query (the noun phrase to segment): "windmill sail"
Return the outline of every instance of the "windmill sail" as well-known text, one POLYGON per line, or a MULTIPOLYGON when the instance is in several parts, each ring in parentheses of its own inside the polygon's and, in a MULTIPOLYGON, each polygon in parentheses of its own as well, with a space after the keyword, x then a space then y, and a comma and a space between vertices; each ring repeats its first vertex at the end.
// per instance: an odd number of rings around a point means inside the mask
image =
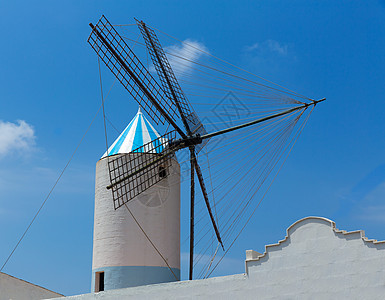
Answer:
POLYGON ((125 88, 148 114, 153 119, 156 124, 160 123, 164 124, 165 117, 161 111, 167 112, 169 118, 174 121, 177 114, 177 109, 173 102, 169 101, 164 92, 148 71, 119 34, 106 18, 102 16, 96 25, 89 24, 93 29, 89 37, 88 42, 97 54, 125 88))
MULTIPOLYGON (((146 26, 146 23, 137 21, 138 25, 146 42, 146 45, 163 86, 163 88, 170 99, 174 101, 179 112, 185 128, 187 132, 188 137, 198 136, 202 134, 207 134, 201 122, 195 113, 190 108, 187 100, 177 80, 159 41, 154 31, 146 26)), ((198 147, 195 145, 190 145, 190 159, 192 163, 192 167, 196 171, 209 216, 217 238, 223 249, 224 248, 217 224, 214 219, 202 173, 197 160, 196 155, 208 141, 206 138, 203 144, 201 139, 198 147)), ((192 267, 194 236, 191 232, 190 237, 190 274, 189 276, 192 280, 192 267)), ((191 170, 191 181, 190 185, 191 193, 191 204, 193 207, 194 191, 195 193, 194 182, 194 172, 191 170)), ((193 208, 190 215, 191 228, 193 228, 194 218, 193 208)))
MULTIPOLYGON (((145 41, 147 49, 149 53, 160 80, 163 89, 167 97, 172 101, 174 101, 184 122, 184 126, 188 134, 192 136, 197 134, 202 135, 206 134, 207 132, 196 114, 191 108, 186 97, 181 88, 164 51, 158 38, 154 31, 150 28, 142 21, 137 21, 137 24, 145 41)), ((198 153, 210 139, 207 139, 203 142, 195 147, 195 151, 198 153)))
POLYGON ((127 154, 115 157, 112 156, 108 163, 111 183, 109 187, 112 191, 114 204, 114 208, 117 209, 122 206, 160 181, 166 178, 170 174, 169 167, 172 165, 170 160, 175 153, 169 147, 169 143, 176 138, 176 132, 172 131, 133 150, 127 154))

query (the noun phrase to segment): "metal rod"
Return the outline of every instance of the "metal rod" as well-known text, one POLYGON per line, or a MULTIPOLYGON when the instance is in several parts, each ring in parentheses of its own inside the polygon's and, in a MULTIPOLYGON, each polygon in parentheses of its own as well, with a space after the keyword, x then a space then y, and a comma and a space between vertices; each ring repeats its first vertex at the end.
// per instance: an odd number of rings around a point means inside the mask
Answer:
POLYGON ((219 135, 226 133, 246 127, 259 123, 272 119, 277 117, 282 116, 301 109, 306 108, 311 105, 315 105, 318 103, 326 100, 326 98, 325 98, 306 104, 293 108, 284 111, 276 114, 259 119, 246 123, 215 132, 207 134, 200 136, 201 140, 206 139, 219 135))
POLYGON ((190 251, 189 272, 189 280, 193 280, 193 275, 194 245, 194 217, 195 195, 195 181, 194 166, 193 157, 192 157, 194 149, 193 147, 190 147, 190 159, 191 177, 190 194, 191 198, 190 205, 190 251))
POLYGON ((221 245, 223 250, 224 250, 224 245, 223 245, 219 231, 213 215, 209 201, 206 188, 204 182, 201 170, 196 158, 195 152, 192 152, 192 158, 197 175, 204 198, 205 202, 210 218, 212 224, 218 241, 221 245))

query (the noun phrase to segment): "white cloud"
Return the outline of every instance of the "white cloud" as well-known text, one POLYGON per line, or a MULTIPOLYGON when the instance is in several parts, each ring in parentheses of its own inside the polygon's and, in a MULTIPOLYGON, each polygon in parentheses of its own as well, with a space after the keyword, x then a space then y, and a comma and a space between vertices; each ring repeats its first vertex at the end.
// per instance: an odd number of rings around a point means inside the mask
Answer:
POLYGON ((190 39, 185 39, 181 45, 174 45, 165 47, 165 51, 167 54, 168 59, 174 71, 181 73, 191 70, 193 63, 192 61, 197 61, 201 57, 209 52, 205 45, 197 41, 190 39))
POLYGON ((379 206, 374 206, 364 207, 364 208, 360 210, 360 214, 358 216, 359 219, 371 222, 375 222, 384 224, 385 222, 385 206, 383 205, 377 205, 379 206))
POLYGON ((277 41, 269 39, 261 43, 256 43, 250 46, 248 46, 244 49, 248 52, 255 52, 263 54, 270 53, 276 54, 280 56, 286 56, 288 53, 288 45, 282 44, 277 41))
POLYGON ((380 184, 369 193, 365 197, 362 201, 360 206, 357 207, 356 210, 357 217, 362 220, 380 223, 385 224, 385 207, 384 203, 385 193, 385 182, 383 182, 380 184))
POLYGON ((7 122, 0 120, 0 154, 2 157, 13 152, 24 151, 30 150, 34 146, 35 142, 35 133, 33 127, 23 120, 19 120, 15 123, 7 122))

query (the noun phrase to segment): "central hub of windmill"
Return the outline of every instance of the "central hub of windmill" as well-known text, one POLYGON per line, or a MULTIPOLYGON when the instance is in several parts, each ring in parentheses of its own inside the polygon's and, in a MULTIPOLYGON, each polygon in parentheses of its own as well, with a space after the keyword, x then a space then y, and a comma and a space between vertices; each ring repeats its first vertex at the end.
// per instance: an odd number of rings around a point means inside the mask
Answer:
POLYGON ((203 141, 202 137, 199 134, 194 136, 176 140, 172 141, 169 142, 169 148, 173 150, 174 151, 176 151, 193 146, 195 146, 202 143, 203 141))

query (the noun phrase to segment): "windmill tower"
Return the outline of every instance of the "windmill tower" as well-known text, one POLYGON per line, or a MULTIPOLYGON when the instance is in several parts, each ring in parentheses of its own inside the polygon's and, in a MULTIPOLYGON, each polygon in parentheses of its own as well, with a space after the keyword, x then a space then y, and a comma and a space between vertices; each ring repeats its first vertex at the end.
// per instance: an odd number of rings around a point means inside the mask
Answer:
POLYGON ((158 156, 160 151, 158 145, 152 145, 151 141, 160 137, 158 133, 145 117, 140 110, 108 150, 96 164, 94 230, 92 276, 92 291, 99 291, 180 280, 180 166, 174 157, 168 161, 172 164, 167 167, 168 174, 165 173, 166 168, 158 165, 153 171, 153 177, 158 176, 163 179, 133 198, 119 210, 114 210, 113 194, 105 188, 110 184, 109 166, 108 162, 113 158, 131 159, 135 158, 137 161, 158 156), (132 152, 139 147, 142 147, 140 151, 132 152))

